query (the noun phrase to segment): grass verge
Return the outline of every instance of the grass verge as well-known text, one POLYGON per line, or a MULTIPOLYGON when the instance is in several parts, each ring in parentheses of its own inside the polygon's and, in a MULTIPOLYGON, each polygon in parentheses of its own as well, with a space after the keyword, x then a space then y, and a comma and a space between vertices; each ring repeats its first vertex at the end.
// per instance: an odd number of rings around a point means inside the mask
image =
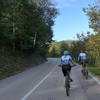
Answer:
POLYGON ((100 78, 100 67, 93 66, 89 66, 88 68, 90 72, 96 75, 100 78))

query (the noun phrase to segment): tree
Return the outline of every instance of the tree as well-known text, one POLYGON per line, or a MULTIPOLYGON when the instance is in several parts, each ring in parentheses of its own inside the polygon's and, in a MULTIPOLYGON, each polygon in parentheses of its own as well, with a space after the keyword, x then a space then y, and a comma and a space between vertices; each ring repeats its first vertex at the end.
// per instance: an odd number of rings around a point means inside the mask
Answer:
POLYGON ((94 29, 94 31, 98 33, 99 32, 100 34, 100 0, 97 1, 99 2, 95 2, 92 6, 90 4, 88 8, 84 8, 83 10, 89 18, 89 20, 90 26, 89 24, 90 28, 94 29))
POLYGON ((68 41, 59 41, 61 42, 56 42, 52 43, 52 45, 50 47, 48 53, 49 51, 49 56, 54 57, 58 57, 62 56, 64 51, 66 50, 70 51, 70 45, 71 47, 70 43, 71 45, 71 40, 70 42, 68 41))
POLYGON ((70 51, 69 50, 69 46, 67 42, 66 41, 62 41, 60 45, 60 55, 63 55, 63 52, 66 50, 70 51))
POLYGON ((88 38, 88 41, 86 43, 86 49, 91 59, 94 59, 91 61, 94 62, 93 60, 95 60, 95 62, 96 66, 98 62, 99 63, 98 66, 100 63, 99 64, 100 54, 100 0, 98 0, 98 1, 93 4, 94 5, 89 5, 89 7, 84 9, 84 11, 89 18, 90 25, 90 29, 91 28, 94 30, 95 34, 94 35, 90 35, 88 38))
POLYGON ((57 8, 56 10, 54 6, 50 6, 53 5, 47 0, 42 1, 44 2, 36 2, 36 3, 31 0, 7 0, 5 1, 1 0, 0 3, 0 8, 1 6, 0 12, 1 10, 0 17, 0 36, 1 34, 0 40, 1 48, 4 48, 9 49, 15 51, 21 52, 26 51, 33 51, 37 50, 41 52, 47 51, 48 46, 52 41, 53 33, 52 28, 54 21, 55 17, 57 14, 57 8))

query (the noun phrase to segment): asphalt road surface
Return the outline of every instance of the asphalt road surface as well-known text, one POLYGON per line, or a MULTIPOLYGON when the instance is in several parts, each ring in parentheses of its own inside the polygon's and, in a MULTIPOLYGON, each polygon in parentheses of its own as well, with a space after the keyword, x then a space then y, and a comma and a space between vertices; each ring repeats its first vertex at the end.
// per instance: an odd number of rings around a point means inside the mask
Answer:
POLYGON ((78 65, 72 68, 72 70, 71 77, 72 77, 74 81, 71 84, 70 95, 68 98, 66 95, 64 86, 64 82, 63 75, 61 71, 61 68, 57 66, 60 62, 59 59, 53 58, 51 59, 47 59, 49 60, 45 63, 30 69, 24 72, 18 74, 14 76, 12 76, 6 79, 2 80, 0 80, 0 100, 100 100, 100 84, 93 79, 93 78, 89 76, 89 79, 87 80, 82 76, 80 66, 78 66, 78 65))

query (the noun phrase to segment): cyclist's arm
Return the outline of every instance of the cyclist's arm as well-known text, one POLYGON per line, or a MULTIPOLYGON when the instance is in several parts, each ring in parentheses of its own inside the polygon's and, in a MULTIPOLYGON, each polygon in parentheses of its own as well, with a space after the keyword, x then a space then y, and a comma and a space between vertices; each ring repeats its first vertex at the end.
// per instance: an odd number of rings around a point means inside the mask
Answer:
POLYGON ((79 53, 78 57, 78 61, 80 61, 81 55, 79 53))
POLYGON ((62 65, 63 62, 62 57, 60 59, 62 65))
POLYGON ((69 60, 72 62, 73 62, 73 58, 70 56, 69 60))

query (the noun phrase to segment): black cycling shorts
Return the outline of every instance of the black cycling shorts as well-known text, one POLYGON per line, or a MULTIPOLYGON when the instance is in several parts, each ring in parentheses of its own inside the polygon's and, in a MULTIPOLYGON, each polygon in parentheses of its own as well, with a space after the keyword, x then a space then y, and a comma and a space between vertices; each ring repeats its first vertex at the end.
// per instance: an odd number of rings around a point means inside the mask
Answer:
POLYGON ((85 60, 81 60, 81 62, 80 62, 83 67, 86 67, 87 61, 85 60))
POLYGON ((67 73, 71 71, 71 67, 68 63, 68 65, 62 65, 62 71, 64 76, 66 76, 67 73))

